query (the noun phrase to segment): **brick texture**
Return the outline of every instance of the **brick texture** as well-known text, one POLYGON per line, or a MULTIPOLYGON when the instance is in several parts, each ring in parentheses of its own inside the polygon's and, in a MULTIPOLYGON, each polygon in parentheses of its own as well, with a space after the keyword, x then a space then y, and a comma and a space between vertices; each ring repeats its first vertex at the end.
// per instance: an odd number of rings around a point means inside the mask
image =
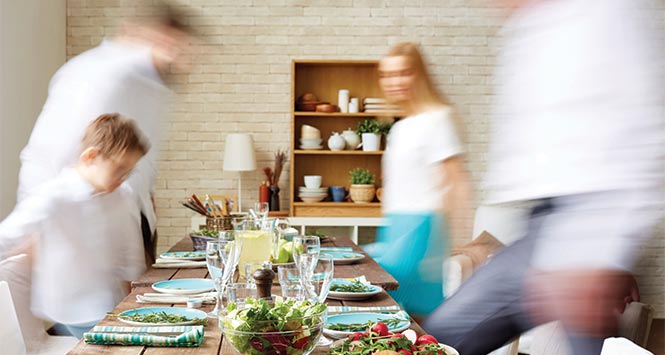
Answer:
MULTIPOLYGON (((226 132, 252 132, 255 140, 259 167, 272 165, 272 152, 289 147, 290 136, 290 59, 378 59, 392 44, 402 41, 416 41, 422 44, 436 82, 451 100, 464 123, 468 165, 472 181, 476 188, 471 205, 475 207, 484 195, 479 183, 485 171, 492 78, 497 42, 496 33, 504 17, 502 11, 486 0, 244 0, 181 0, 193 9, 189 22, 202 33, 201 42, 192 47, 192 67, 186 72, 174 72, 171 79, 178 99, 173 105, 169 137, 161 146, 161 158, 156 194, 158 213, 159 251, 165 250, 189 232, 191 214, 177 203, 190 193, 236 194, 235 174, 221 171, 226 132)), ((104 36, 113 35, 121 17, 148 14, 152 0, 67 0, 67 55, 72 57, 98 44, 104 36)), ((639 266, 639 279, 643 300, 656 306, 658 317, 665 317, 665 222, 661 222, 653 240, 645 249, 645 255, 639 266)), ((257 199, 257 189, 263 177, 261 170, 243 175, 243 200, 246 207, 257 199)), ((470 239, 473 213, 454 223, 452 245, 464 244, 470 239)), ((655 10, 661 27, 665 27, 665 0, 657 0, 655 10)), ((280 183, 283 197, 288 196, 288 173, 284 173, 280 183)), ((288 200, 282 200, 282 209, 288 207, 288 200)))

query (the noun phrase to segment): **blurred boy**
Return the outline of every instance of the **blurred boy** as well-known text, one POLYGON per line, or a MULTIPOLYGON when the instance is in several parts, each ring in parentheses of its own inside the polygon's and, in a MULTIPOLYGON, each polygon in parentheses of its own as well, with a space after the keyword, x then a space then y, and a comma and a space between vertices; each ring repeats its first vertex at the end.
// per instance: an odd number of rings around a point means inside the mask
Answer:
POLYGON ((140 229, 140 212, 128 184, 121 186, 137 163, 148 151, 149 147, 135 123, 115 113, 101 115, 88 126, 84 134, 78 163, 42 185, 20 203, 0 225, 0 259, 6 257, 10 249, 32 234, 39 235, 34 258, 32 294, 32 310, 36 316, 56 322, 56 332, 64 335, 68 333, 79 338, 127 295, 126 282, 140 276, 145 268, 140 229))

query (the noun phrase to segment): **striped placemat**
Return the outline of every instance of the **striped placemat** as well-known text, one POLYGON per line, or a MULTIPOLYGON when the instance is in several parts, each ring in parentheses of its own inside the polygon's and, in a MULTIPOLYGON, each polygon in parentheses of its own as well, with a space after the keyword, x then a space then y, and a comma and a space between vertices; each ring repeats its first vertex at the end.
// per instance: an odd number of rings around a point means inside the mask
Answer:
POLYGON ((204 337, 204 326, 183 326, 135 327, 105 326, 95 326, 90 332, 84 333, 84 338, 85 342, 90 344, 111 345, 143 345, 159 347, 196 347, 200 345, 204 337))
POLYGON ((342 313, 365 312, 397 312, 401 311, 400 306, 396 305, 390 306, 361 306, 363 307, 355 306, 328 306, 328 314, 342 313))

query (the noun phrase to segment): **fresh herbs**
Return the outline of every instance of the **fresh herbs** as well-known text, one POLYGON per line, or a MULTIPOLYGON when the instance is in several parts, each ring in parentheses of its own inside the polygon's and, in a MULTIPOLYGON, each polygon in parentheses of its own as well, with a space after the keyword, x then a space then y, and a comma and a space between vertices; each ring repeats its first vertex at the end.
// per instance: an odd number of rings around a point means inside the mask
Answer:
POLYGON ((207 319, 195 318, 190 318, 182 315, 170 314, 163 312, 155 312, 151 313, 139 314, 138 311, 134 311, 134 314, 127 314, 117 315, 118 318, 139 323, 171 324, 178 323, 190 322, 190 321, 200 325, 207 325, 207 319))
MULTIPOLYGON (((365 323, 350 323, 352 324, 339 323, 327 324, 326 328, 330 330, 346 332, 357 332, 364 331, 371 328, 376 322, 372 321, 369 321, 365 323)), ((390 319, 380 320, 389 328, 394 328, 405 320, 401 319, 395 318, 394 319, 390 319)))
POLYGON ((330 285, 330 291, 339 292, 345 292, 362 293, 371 292, 372 288, 358 280, 354 280, 349 283, 338 283, 330 285))
POLYGON ((385 353, 396 354, 431 355, 449 355, 445 346, 439 343, 433 336, 425 334, 418 337, 414 330, 407 330, 400 334, 390 332, 386 324, 382 322, 378 322, 369 328, 365 328, 363 332, 358 332, 351 334, 341 343, 339 343, 331 348, 328 355, 362 355, 381 354, 385 353))

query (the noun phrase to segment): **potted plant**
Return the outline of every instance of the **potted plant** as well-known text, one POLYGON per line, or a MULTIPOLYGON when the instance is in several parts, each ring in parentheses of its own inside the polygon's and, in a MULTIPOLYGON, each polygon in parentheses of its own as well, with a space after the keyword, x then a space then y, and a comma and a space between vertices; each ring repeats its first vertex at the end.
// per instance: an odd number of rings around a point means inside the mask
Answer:
POLYGON ((356 168, 349 172, 351 185, 350 190, 350 196, 353 202, 358 203, 367 203, 373 201, 375 194, 375 177, 368 169, 356 168))
POLYGON ((362 147, 363 151, 376 151, 380 150, 381 137, 382 131, 382 125, 375 119, 366 119, 358 124, 356 129, 356 133, 361 136, 362 140, 362 147))

